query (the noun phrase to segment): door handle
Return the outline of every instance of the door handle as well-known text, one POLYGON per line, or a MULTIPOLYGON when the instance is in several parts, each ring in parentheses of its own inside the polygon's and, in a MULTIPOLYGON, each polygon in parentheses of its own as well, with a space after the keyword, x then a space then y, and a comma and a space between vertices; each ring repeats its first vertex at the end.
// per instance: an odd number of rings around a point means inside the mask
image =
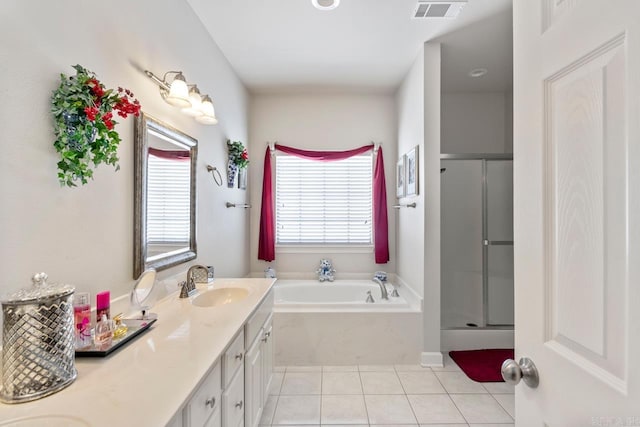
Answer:
POLYGON ((531 359, 527 358, 521 358, 517 364, 514 359, 508 359, 503 362, 501 369, 501 373, 504 380, 509 384, 517 385, 522 378, 526 385, 532 388, 536 388, 539 384, 539 376, 537 368, 531 359))

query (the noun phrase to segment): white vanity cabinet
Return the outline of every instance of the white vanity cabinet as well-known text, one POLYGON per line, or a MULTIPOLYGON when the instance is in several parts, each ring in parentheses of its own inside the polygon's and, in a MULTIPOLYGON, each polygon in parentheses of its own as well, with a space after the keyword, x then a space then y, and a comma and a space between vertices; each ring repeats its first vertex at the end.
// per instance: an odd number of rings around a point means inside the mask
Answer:
MULTIPOLYGON (((202 426, 211 427, 221 425, 222 389, 221 384, 221 367, 218 361, 198 387, 189 401, 185 406, 182 412, 183 416, 182 419, 184 427, 198 427, 202 426)), ((178 417, 175 417, 173 421, 175 426, 179 426, 178 417)))
POLYGON ((271 381, 273 369, 273 338, 272 333, 273 291, 271 291, 228 345, 224 353, 197 388, 188 402, 167 426, 174 427, 251 427, 258 426, 268 394, 268 388, 271 381))
POLYGON ((271 381, 273 370, 273 348, 272 325, 273 293, 271 292, 247 324, 245 328, 245 334, 248 345, 245 360, 245 427, 258 427, 268 395, 268 388, 271 381))
POLYGON ((226 351, 223 357, 224 375, 224 391, 222 395, 222 425, 226 427, 242 427, 244 424, 245 402, 244 389, 244 381, 245 339, 244 330, 241 330, 226 351))
POLYGON ((262 383, 263 397, 263 402, 266 402, 273 375, 274 348, 273 343, 273 316, 270 317, 265 324, 264 328, 263 349, 263 379, 262 383))

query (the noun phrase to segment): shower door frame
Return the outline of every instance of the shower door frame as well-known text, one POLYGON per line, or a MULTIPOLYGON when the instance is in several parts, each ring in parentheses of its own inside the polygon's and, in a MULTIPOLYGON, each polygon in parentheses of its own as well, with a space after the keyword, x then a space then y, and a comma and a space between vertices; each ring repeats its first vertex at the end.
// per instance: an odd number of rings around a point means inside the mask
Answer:
POLYGON ((487 165, 487 161, 513 161, 513 153, 472 153, 470 154, 440 154, 440 160, 478 160, 482 161, 482 240, 482 268, 483 320, 482 326, 476 327, 466 327, 448 328, 451 329, 493 329, 514 328, 514 324, 491 324, 488 322, 489 316, 489 246, 513 246, 515 241, 493 241, 489 240, 488 231, 488 198, 487 165))

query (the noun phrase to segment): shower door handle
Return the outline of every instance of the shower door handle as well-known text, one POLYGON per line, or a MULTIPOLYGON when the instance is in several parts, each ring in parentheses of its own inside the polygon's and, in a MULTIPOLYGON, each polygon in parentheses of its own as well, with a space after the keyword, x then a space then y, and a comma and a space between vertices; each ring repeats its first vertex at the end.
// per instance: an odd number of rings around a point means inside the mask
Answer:
POLYGON ((493 241, 486 239, 484 239, 483 242, 483 246, 499 246, 512 245, 515 243, 512 241, 493 241))

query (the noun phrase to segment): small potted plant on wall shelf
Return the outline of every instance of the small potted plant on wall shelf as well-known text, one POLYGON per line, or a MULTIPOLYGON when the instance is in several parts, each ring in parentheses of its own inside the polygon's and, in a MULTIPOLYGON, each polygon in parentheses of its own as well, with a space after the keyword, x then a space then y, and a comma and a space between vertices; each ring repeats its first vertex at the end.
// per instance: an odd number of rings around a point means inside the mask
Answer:
POLYGON ((242 142, 227 140, 228 155, 229 157, 228 164, 227 179, 229 188, 234 188, 235 184, 235 180, 238 170, 243 170, 248 166, 249 162, 248 154, 246 149, 242 142))
POLYGON ((119 170, 117 150, 121 139, 114 127, 117 123, 114 119, 114 112, 123 119, 132 114, 139 117, 141 106, 131 91, 120 87, 116 90, 108 89, 97 79, 95 74, 79 65, 75 65, 76 75, 71 77, 61 73, 61 84, 53 93, 51 101, 56 139, 54 145, 61 158, 58 164, 58 178, 62 186, 75 187, 77 183, 86 184, 93 175, 93 169, 102 163, 110 164, 119 170))

